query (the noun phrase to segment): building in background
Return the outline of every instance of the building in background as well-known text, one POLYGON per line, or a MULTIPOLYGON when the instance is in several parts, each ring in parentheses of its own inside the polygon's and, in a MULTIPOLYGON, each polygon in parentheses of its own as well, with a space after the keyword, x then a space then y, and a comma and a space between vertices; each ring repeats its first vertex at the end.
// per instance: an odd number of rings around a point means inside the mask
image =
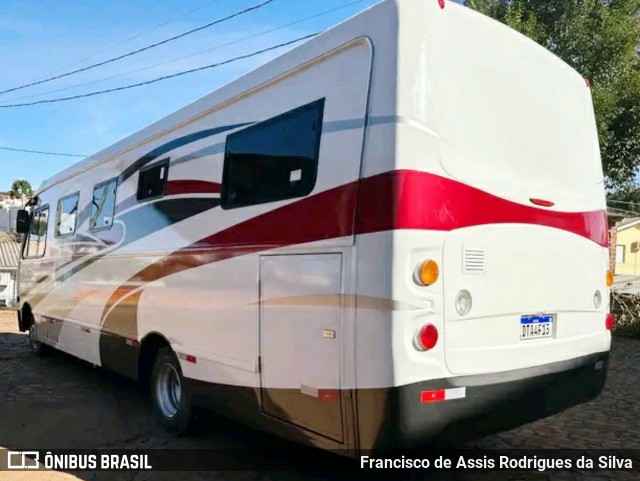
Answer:
POLYGON ((615 227, 615 275, 640 275, 640 217, 634 217, 632 218, 627 218, 620 222, 615 227))
POLYGON ((608 225, 608 233, 609 255, 609 269, 615 272, 616 262, 617 236, 617 224, 623 222, 625 218, 624 214, 610 207, 607 209, 608 225))
POLYGON ((0 192, 0 208, 17 207, 21 208, 25 205, 28 200, 28 197, 23 195, 22 197, 14 197, 10 194, 5 192, 0 192))
POLYGON ((12 206, 4 207, 0 206, 0 232, 6 232, 15 231, 17 216, 19 210, 24 207, 18 206, 12 206))
POLYGON ((24 206, 29 199, 25 196, 19 198, 15 198, 6 193, 0 193, 0 232, 9 232, 15 229, 16 220, 18 211, 24 208, 24 206))
POLYGON ((13 239, 5 240, 0 240, 0 308, 7 307, 17 307, 17 277, 20 252, 20 244, 13 239))

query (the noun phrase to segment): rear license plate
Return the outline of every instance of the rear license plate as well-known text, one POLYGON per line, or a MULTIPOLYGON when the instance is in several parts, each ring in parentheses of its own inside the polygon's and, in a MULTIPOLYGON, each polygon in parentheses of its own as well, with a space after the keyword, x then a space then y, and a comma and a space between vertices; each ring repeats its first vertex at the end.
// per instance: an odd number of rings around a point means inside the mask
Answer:
POLYGON ((556 314, 546 314, 542 315, 522 315, 520 321, 520 340, 524 340, 546 338, 553 337, 555 318, 556 318, 556 314))

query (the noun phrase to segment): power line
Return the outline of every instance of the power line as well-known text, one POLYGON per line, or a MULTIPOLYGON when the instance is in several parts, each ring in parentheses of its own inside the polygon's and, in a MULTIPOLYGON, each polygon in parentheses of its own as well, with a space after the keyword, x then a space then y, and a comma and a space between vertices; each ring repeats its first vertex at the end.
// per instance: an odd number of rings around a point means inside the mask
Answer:
POLYGON ((316 14, 269 29, 206 49, 188 55, 176 57, 170 60, 140 68, 123 72, 91 81, 84 82, 61 88, 24 96, 12 98, 8 101, 14 102, 20 100, 38 97, 49 94, 56 93, 73 89, 102 82, 127 75, 151 69, 173 63, 236 44, 296 25, 315 18, 329 14, 356 4, 361 3, 368 0, 356 0, 346 4, 323 11, 316 14))
POLYGON ((0 147, 0 150, 27 153, 33 153, 37 154, 57 156, 74 157, 87 157, 86 155, 80 154, 59 153, 55 152, 38 151, 32 150, 23 149, 6 147, 0 147))
POLYGON ((209 7, 214 4, 219 2, 221 0, 214 0, 206 4, 186 12, 161 23, 138 33, 121 41, 106 47, 94 53, 73 62, 65 65, 53 71, 43 74, 47 76, 51 75, 63 69, 76 65, 107 51, 122 45, 167 25, 196 12, 209 7))
POLYGON ((317 36, 321 32, 317 32, 306 36, 247 54, 220 62, 168 75, 142 82, 104 90, 86 93, 68 97, 42 100, 28 103, 11 104, 5 105, 0 105, 0 108, 10 108, 31 106, 41 104, 61 102, 99 95, 133 88, 150 84, 204 70, 228 64, 240 60, 256 56, 263 53, 273 50, 317 36))
POLYGON ((62 74, 20 86, 0 91, 0 95, 10 92, 45 83, 79 73, 123 59, 176 40, 211 27, 234 18, 265 6, 275 0, 266 0, 263 3, 249 7, 221 19, 216 20, 205 25, 195 28, 183 33, 141 48, 121 55, 98 63, 62 74))

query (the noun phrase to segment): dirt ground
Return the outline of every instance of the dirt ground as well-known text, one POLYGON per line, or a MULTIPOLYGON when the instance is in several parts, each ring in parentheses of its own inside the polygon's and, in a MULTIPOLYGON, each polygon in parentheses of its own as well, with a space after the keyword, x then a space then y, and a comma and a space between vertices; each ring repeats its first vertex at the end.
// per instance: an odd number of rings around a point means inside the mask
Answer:
MULTIPOLYGON (((256 455, 256 445, 251 440, 259 434, 230 423, 222 423, 213 416, 204 422, 202 431, 189 438, 174 438, 157 427, 148 406, 148 401, 132 383, 65 355, 54 355, 47 358, 39 358, 28 353, 25 335, 18 332, 14 312, 0 311, 0 447, 11 449, 144 448, 212 448, 236 445, 247 461, 256 455)), ((604 393, 596 400, 512 431, 485 438, 464 447, 475 446, 482 448, 613 448, 640 449, 640 396, 638 386, 640 375, 640 342, 615 338, 609 376, 604 393)), ((252 471, 195 473, 191 472, 119 472, 71 473, 41 472, 0 472, 0 481, 115 481, 276 480, 290 481, 334 478, 316 473, 296 472, 270 473, 252 471)), ((526 479, 545 480, 564 480, 639 479, 637 473, 602 473, 549 472, 526 475, 526 479)), ((482 480, 497 479, 492 473, 461 473, 454 475, 446 473, 432 473, 423 479, 441 479, 482 480)), ((524 479, 515 473, 509 479, 524 479)))

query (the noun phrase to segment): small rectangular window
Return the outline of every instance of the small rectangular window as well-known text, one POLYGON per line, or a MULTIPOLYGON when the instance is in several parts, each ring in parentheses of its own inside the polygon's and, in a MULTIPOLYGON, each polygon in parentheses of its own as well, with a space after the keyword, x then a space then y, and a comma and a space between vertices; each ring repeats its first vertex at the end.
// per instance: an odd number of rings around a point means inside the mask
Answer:
POLYGON ((221 202, 223 208, 228 209, 307 196, 313 189, 316 182, 325 98, 319 100, 227 136, 223 173, 223 184, 221 202))
POLYGON ((140 170, 139 177, 137 195, 137 200, 143 200, 160 197, 164 195, 168 176, 169 158, 163 161, 152 165, 140 170))
POLYGON ((97 185, 94 187, 90 210, 90 231, 104 230, 111 228, 114 220, 116 201, 117 179, 113 179, 97 185))
POLYGON ((616 257, 615 262, 618 263, 624 263, 625 261, 625 246, 623 245, 616 245, 616 257))
POLYGON ((34 212, 32 216, 30 231, 24 247, 24 257, 29 258, 35 258, 44 256, 46 250, 46 246, 48 223, 48 214, 49 208, 46 206, 34 212))
POLYGON ((56 225, 55 236, 67 236, 72 235, 75 233, 77 225, 78 205, 79 201, 79 193, 75 193, 59 200, 58 203, 56 215, 56 225))

